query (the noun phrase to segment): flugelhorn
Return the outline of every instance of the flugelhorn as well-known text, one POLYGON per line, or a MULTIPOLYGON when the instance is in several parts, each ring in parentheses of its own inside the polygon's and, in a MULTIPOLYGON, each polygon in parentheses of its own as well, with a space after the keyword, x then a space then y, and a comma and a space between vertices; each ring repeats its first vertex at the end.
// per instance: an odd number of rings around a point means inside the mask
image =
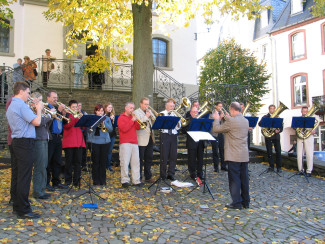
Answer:
POLYGON ((65 110, 70 111, 68 112, 72 114, 74 118, 78 118, 80 119, 83 115, 81 112, 72 110, 71 108, 60 102, 56 102, 56 103, 58 106, 63 105, 65 110))
POLYGON ((136 120, 140 127, 140 129, 144 129, 146 132, 150 134, 150 130, 146 127, 148 126, 138 118, 135 113, 132 113, 132 116, 136 117, 136 120))
MULTIPOLYGON (((263 136, 270 138, 271 137, 276 134, 275 133, 275 131, 279 128, 275 128, 263 127, 261 131, 262 131, 263 136)), ((285 110, 289 108, 280 101, 280 105, 278 107, 270 117, 271 118, 275 118, 279 116, 279 115, 285 110)))
POLYGON ((207 99, 203 104, 198 111, 198 113, 200 113, 206 109, 207 107, 211 107, 211 105, 209 101, 207 99))

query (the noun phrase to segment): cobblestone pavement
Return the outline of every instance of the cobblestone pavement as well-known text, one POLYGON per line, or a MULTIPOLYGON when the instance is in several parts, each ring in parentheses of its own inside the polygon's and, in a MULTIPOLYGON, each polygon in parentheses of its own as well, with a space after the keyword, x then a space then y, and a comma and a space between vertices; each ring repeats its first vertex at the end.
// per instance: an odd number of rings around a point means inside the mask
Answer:
MULTIPOLYGON (((154 195, 154 189, 140 188, 134 186, 124 190, 120 185, 118 167, 114 174, 108 173, 108 187, 93 187, 106 200, 99 200, 96 196, 91 195, 100 208, 96 209, 82 208, 81 203, 87 203, 92 202, 88 193, 74 200, 72 198, 86 191, 86 185, 79 190, 74 188, 68 195, 65 190, 56 191, 49 200, 37 201, 31 198, 34 211, 43 214, 39 220, 19 220, 12 213, 12 208, 8 206, 9 194, 9 170, 0 170, 1 189, 0 206, 1 210, 0 219, 0 242, 47 243, 135 243, 139 242, 150 243, 251 243, 325 243, 325 179, 311 177, 309 185, 303 177, 298 176, 288 179, 294 172, 284 171, 281 177, 274 173, 259 174, 266 169, 266 165, 258 164, 250 164, 250 177, 251 205, 250 209, 240 210, 231 210, 224 208, 225 204, 230 202, 227 172, 214 173, 212 166, 208 166, 208 182, 215 197, 214 201, 208 193, 203 193, 201 188, 194 191, 188 195, 189 189, 184 189, 171 193, 158 193, 154 195)), ((176 174, 179 180, 185 177, 180 171, 176 174)), ((154 166, 154 171, 157 176, 158 167, 154 166)), ((185 165, 179 167, 185 170, 185 165)))

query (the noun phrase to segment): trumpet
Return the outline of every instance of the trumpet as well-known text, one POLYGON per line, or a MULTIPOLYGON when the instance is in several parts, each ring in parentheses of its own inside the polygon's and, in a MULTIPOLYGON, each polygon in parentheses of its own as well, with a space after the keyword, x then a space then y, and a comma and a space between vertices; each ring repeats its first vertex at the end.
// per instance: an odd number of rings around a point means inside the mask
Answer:
POLYGON ((155 118, 162 115, 163 114, 158 114, 149 104, 148 106, 148 110, 146 111, 149 111, 151 115, 150 116, 151 121, 153 122, 157 119, 155 118))
POLYGON ((70 111, 68 112, 72 114, 74 118, 78 118, 80 119, 83 115, 81 112, 77 111, 75 111, 70 108, 64 104, 60 102, 56 102, 56 103, 58 106, 63 105, 65 110, 70 111))
POLYGON ((144 129, 149 135, 151 133, 149 129, 147 127, 146 123, 142 122, 136 115, 135 113, 132 113, 132 116, 136 117, 136 120, 140 127, 140 129, 144 129))
POLYGON ((97 127, 100 128, 103 133, 108 132, 108 130, 106 126, 105 125, 104 121, 97 127))

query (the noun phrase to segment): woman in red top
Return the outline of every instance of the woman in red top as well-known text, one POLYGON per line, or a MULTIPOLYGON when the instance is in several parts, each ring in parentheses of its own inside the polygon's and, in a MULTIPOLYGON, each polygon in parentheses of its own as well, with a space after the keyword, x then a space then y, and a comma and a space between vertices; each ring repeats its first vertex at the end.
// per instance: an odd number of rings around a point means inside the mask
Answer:
MULTIPOLYGON (((83 135, 80 127, 73 127, 78 122, 79 118, 75 118, 72 114, 67 113, 66 115, 70 120, 70 122, 63 125, 63 131, 62 148, 64 149, 66 162, 65 165, 65 184, 69 186, 72 182, 74 186, 80 185, 81 166, 82 158, 82 148, 86 148, 83 135)), ((74 111, 78 111, 78 102, 75 100, 71 100, 69 103, 69 107, 74 111)))
POLYGON ((24 77, 27 81, 32 82, 36 79, 33 68, 34 69, 38 68, 37 67, 36 63, 33 61, 27 56, 25 56, 24 59, 24 63, 22 64, 22 68, 24 76, 24 77))

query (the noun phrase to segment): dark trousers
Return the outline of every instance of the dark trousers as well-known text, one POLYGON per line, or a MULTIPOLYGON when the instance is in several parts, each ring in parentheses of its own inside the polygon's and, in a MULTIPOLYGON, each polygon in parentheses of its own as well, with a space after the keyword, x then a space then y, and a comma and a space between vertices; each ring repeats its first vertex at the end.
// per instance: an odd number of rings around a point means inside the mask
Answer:
POLYGON ((42 72, 42 79, 43 87, 47 87, 48 81, 50 75, 50 71, 46 72, 42 72))
POLYGON ((204 142, 202 141, 200 141, 197 146, 197 148, 192 149, 188 149, 188 168, 190 176, 195 178, 197 177, 202 178, 203 176, 202 167, 203 169, 203 164, 204 146, 204 142))
POLYGON ((47 177, 47 184, 49 184, 51 180, 53 185, 58 185, 60 182, 60 178, 59 178, 61 170, 62 160, 62 143, 61 136, 57 134, 52 134, 52 140, 49 141, 48 146, 48 156, 47 177))
POLYGON ((96 185, 106 185, 106 164, 108 157, 108 152, 110 145, 110 143, 104 144, 98 144, 92 143, 92 156, 91 154, 93 164, 92 165, 92 174, 93 184, 96 185))
POLYGON ((75 186, 79 185, 80 181, 81 171, 82 151, 82 147, 74 147, 70 148, 66 148, 64 149, 66 161, 65 168, 65 184, 69 186, 72 182, 75 186))
POLYGON ((224 137, 223 133, 219 133, 218 136, 218 147, 217 147, 218 149, 221 166, 221 169, 223 169, 227 168, 227 162, 224 161, 224 137))
POLYGON ((274 164, 273 153, 272 146, 273 144, 275 149, 276 155, 276 165, 278 169, 281 169, 282 166, 281 161, 281 147, 280 140, 272 139, 266 139, 265 141, 267 152, 268 159, 270 167, 273 168, 274 168, 274 164))
POLYGON ((16 189, 15 191, 17 184, 17 166, 14 162, 14 154, 13 150, 12 145, 9 145, 9 148, 11 160, 11 184, 10 191, 11 199, 12 201, 15 197, 16 189))
POLYGON ((160 175, 163 179, 167 177, 166 176, 167 164, 169 163, 167 174, 170 176, 174 176, 175 174, 175 170, 177 158, 177 135, 174 134, 170 135, 166 133, 161 133, 160 138, 160 144, 161 152, 160 156, 161 161, 160 166, 160 175))
POLYGON ((13 188, 13 197, 14 195, 13 204, 13 210, 17 212, 20 215, 28 213, 32 211, 28 199, 29 193, 33 167, 34 157, 34 143, 35 143, 34 139, 26 138, 14 138, 12 142, 12 147, 14 154, 14 158, 13 162, 14 166, 14 172, 15 176, 14 179, 18 179, 12 182, 13 188))
POLYGON ((151 135, 147 146, 139 146, 140 167, 140 179, 142 179, 142 171, 144 171, 144 175, 146 181, 147 180, 151 179, 152 176, 151 169, 153 157, 153 141, 151 135))
POLYGON ((233 162, 229 161, 228 164, 228 173, 229 187, 232 200, 232 204, 237 207, 241 206, 242 205, 249 206, 250 201, 249 190, 249 185, 248 166, 248 162, 233 162))

